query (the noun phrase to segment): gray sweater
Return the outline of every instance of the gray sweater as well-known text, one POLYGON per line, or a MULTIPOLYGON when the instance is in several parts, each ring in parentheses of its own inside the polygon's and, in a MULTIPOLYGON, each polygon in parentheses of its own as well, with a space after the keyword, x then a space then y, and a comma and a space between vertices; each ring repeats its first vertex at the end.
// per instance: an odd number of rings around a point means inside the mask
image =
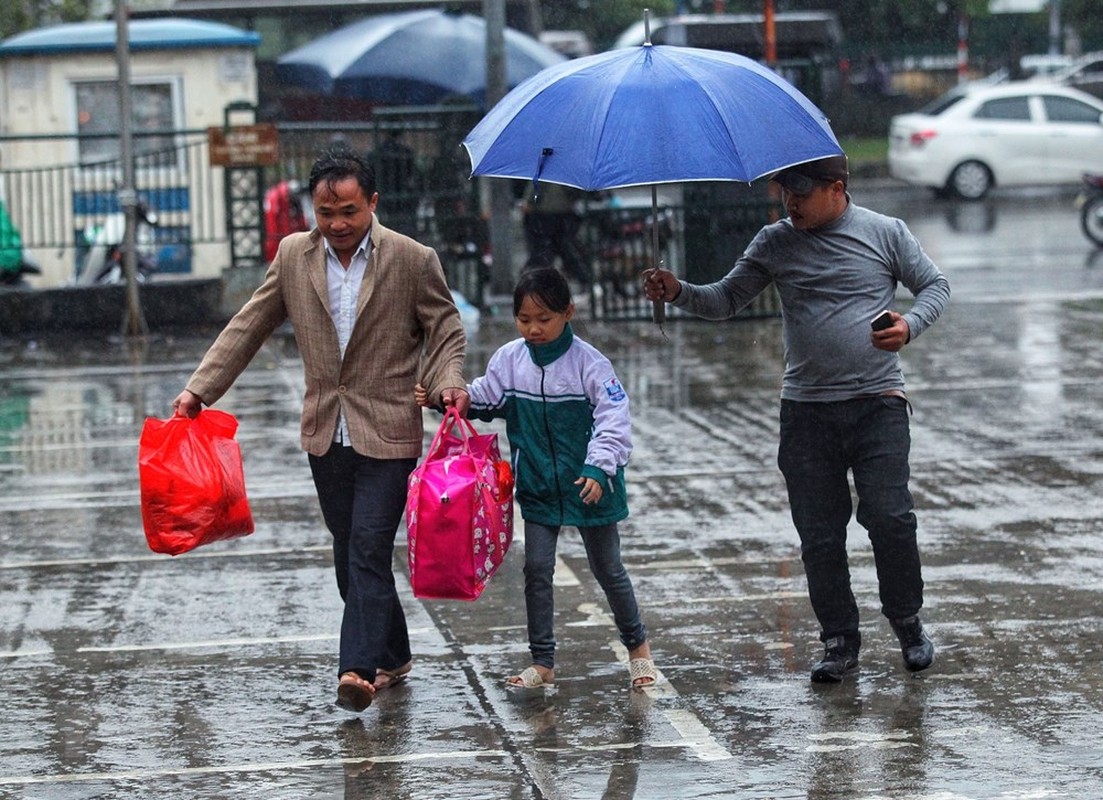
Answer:
POLYGON ((849 202, 846 210, 836 221, 812 230, 799 231, 786 219, 762 228, 730 273, 715 283, 700 286, 682 282, 682 290, 673 304, 707 320, 731 318, 773 282, 781 300, 786 363, 781 396, 785 399, 812 402, 828 402, 904 389, 904 380, 898 354, 875 349, 870 340, 870 320, 882 310, 894 308, 897 286, 902 283, 916 299, 904 316, 913 341, 940 316, 950 297, 949 283, 902 221, 885 216, 849 202))

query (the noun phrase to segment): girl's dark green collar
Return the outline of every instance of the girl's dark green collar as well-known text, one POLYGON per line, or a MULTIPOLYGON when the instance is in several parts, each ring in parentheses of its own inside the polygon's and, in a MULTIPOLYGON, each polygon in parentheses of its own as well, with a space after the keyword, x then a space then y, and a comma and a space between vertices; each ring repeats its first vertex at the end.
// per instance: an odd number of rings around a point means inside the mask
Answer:
POLYGON ((570 348, 574 337, 572 328, 569 321, 560 336, 550 342, 533 344, 526 341, 526 345, 533 360, 537 365, 543 367, 549 365, 565 353, 570 348))

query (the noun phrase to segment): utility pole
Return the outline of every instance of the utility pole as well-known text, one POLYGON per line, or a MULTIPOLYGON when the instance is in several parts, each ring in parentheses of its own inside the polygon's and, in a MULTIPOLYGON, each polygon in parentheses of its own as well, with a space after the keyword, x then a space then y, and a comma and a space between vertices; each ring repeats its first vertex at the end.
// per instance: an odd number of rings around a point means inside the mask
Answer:
POLYGON ((123 0, 115 0, 116 38, 116 56, 118 72, 120 127, 120 153, 122 184, 117 193, 117 199, 124 212, 125 230, 122 255, 126 279, 127 308, 124 326, 125 332, 131 336, 145 334, 148 330, 141 306, 137 280, 136 257, 136 223, 137 193, 135 188, 132 137, 132 110, 128 21, 129 9, 123 0))
POLYGON ((958 37, 957 50, 957 80, 960 85, 969 80, 969 53, 968 42, 969 20, 967 11, 963 9, 958 13, 957 32, 958 37))
POLYGON ((775 8, 774 0, 764 0, 764 60, 769 67, 774 68, 777 63, 777 42, 775 8))
MULTIPOLYGON (((509 184, 505 180, 481 177, 480 194, 488 211, 488 225, 493 262, 491 270, 490 291, 497 296, 511 294, 513 282, 513 239, 511 229, 511 196, 509 184)), ((506 93, 506 69, 504 36, 505 22, 505 0, 483 0, 483 12, 486 23, 486 91, 485 96, 486 110, 492 108, 506 93)))
POLYGON ((1049 24, 1048 33, 1049 37, 1048 50, 1048 55, 1058 55, 1062 53, 1061 0, 1049 0, 1049 24))

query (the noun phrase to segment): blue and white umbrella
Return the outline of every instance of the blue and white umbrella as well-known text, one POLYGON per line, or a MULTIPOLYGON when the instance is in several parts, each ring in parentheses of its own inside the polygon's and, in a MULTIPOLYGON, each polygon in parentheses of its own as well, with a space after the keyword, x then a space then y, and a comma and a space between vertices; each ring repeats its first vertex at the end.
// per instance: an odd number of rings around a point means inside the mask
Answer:
MULTIPOLYGON (((486 86, 486 24, 484 18, 442 9, 426 9, 371 16, 336 30, 280 57, 276 66, 277 79, 284 84, 327 95, 343 96, 384 105, 430 105, 463 95, 482 103, 486 86)), ((547 67, 564 62, 565 57, 526 34, 507 28, 504 33, 507 86, 513 87, 547 67)))
MULTIPOLYGON (((546 181, 590 191, 645 185, 652 187, 653 220, 657 214, 656 184, 698 181, 751 181, 789 166, 843 153, 826 116, 801 92, 769 68, 740 55, 720 51, 645 43, 640 47, 618 49, 549 67, 517 86, 493 107, 463 141, 472 162, 472 175, 546 181)), ((657 259, 657 230, 652 230, 652 256, 657 259)), ((657 303, 656 320, 661 321, 663 304, 657 303)))
POLYGON ((788 166, 842 153, 826 116, 795 87, 763 65, 737 54, 696 48, 646 44, 640 47, 619 49, 549 67, 517 86, 496 105, 463 140, 473 164, 472 175, 543 180, 591 191, 641 185, 693 181, 751 181, 788 166))

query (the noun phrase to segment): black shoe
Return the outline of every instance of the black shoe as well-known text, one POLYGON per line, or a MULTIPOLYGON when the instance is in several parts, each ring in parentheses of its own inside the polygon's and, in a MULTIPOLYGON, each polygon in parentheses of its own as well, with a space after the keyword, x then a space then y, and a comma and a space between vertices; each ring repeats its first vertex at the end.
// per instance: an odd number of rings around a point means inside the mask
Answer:
POLYGON ((917 615, 890 621, 893 630, 900 642, 904 663, 909 671, 917 672, 929 668, 933 662, 935 653, 934 644, 924 630, 922 624, 917 615))
POLYGON ((858 666, 858 647, 843 636, 837 636, 825 641, 825 654, 822 660, 813 666, 811 673, 811 681, 818 683, 840 683, 847 674, 857 670, 858 666))

